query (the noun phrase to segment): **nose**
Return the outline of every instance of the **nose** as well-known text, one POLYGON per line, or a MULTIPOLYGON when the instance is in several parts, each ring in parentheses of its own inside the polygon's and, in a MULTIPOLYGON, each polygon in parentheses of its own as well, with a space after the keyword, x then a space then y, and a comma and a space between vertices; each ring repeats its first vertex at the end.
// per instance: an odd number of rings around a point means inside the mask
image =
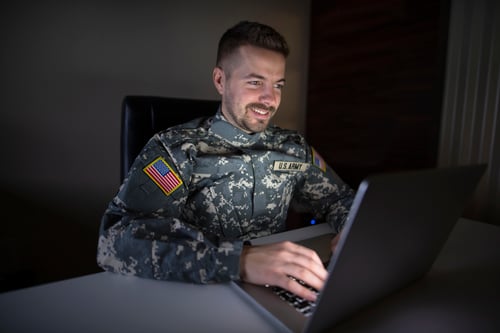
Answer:
POLYGON ((265 85, 259 98, 260 102, 267 106, 268 107, 270 106, 277 107, 280 101, 280 92, 272 85, 265 85))

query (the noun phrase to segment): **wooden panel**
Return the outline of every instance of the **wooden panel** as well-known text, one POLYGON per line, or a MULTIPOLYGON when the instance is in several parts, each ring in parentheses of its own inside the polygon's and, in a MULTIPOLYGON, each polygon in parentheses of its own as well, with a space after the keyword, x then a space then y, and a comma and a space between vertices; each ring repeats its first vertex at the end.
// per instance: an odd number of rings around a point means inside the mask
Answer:
POLYGON ((356 187, 362 178, 371 173, 435 166, 437 157, 443 85, 448 9, 448 4, 443 5, 436 1, 369 0, 361 1, 326 1, 312 0, 311 14, 310 64, 306 134, 309 141, 347 182, 356 187))

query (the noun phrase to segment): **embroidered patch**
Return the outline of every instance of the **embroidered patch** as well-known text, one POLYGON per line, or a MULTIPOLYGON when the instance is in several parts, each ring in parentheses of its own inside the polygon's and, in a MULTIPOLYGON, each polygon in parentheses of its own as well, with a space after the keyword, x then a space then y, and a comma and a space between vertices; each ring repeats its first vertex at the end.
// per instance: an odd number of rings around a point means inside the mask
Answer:
POLYGON ((273 165, 273 170, 275 171, 290 172, 302 172, 306 171, 310 164, 308 163, 289 161, 275 161, 273 165))
POLYGON ((178 188, 183 184, 180 178, 172 169, 168 164, 162 157, 158 157, 158 158, 144 168, 143 170, 153 181, 167 196, 174 192, 178 188))
POLYGON ((319 168, 324 172, 326 172, 326 167, 327 167, 326 163, 323 159, 317 152, 313 147, 312 149, 312 161, 315 166, 319 168))

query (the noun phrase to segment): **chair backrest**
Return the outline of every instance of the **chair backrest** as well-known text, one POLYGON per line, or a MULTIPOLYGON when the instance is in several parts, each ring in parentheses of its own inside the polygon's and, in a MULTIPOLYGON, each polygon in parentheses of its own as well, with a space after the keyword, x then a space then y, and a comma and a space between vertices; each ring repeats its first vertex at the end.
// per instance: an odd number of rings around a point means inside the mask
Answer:
POLYGON ((121 182, 125 178, 133 162, 144 146, 153 135, 162 130, 188 121, 198 117, 210 116, 215 114, 219 106, 220 101, 173 98, 150 96, 126 96, 123 101, 122 106, 121 131, 121 182))

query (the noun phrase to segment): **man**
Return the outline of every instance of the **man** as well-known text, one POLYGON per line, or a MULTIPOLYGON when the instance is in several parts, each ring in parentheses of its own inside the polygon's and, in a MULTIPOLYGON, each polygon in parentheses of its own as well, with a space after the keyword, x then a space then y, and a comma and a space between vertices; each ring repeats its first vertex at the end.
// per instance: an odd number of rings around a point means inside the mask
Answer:
POLYGON ((314 251, 293 243, 286 242, 262 246, 250 246, 250 239, 285 230, 287 212, 291 203, 329 222, 339 233, 344 223, 353 198, 353 192, 332 170, 298 133, 269 125, 280 104, 282 90, 285 84, 285 66, 289 48, 284 38, 271 27, 257 23, 244 21, 229 29, 222 37, 219 43, 216 66, 213 71, 213 82, 221 97, 221 109, 212 117, 194 120, 159 133, 148 142, 134 163, 128 176, 117 195, 109 205, 102 220, 98 248, 98 263, 105 270, 151 278, 206 283, 241 279, 250 283, 279 286, 310 300, 315 300, 316 294, 296 281, 301 280, 320 291, 328 274, 314 251))

